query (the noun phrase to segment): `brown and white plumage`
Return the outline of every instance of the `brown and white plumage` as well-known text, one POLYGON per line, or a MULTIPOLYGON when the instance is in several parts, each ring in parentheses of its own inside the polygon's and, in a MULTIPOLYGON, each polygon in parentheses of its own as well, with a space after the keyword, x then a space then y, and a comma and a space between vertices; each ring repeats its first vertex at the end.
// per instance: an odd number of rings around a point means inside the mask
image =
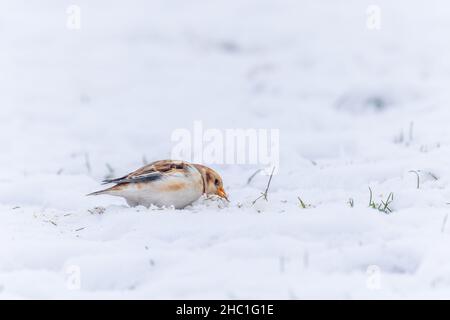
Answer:
POLYGON ((100 191, 88 195, 100 195, 104 194, 126 198, 127 203, 131 206, 135 206, 142 205, 148 207, 152 205, 169 207, 173 206, 178 209, 183 208, 200 198, 203 194, 212 195, 217 195, 228 200, 223 188, 223 183, 219 174, 213 170, 205 166, 197 164, 192 164, 183 161, 165 160, 160 160, 145 166, 125 176, 115 179, 110 179, 103 181, 104 184, 115 183, 113 187, 100 191))

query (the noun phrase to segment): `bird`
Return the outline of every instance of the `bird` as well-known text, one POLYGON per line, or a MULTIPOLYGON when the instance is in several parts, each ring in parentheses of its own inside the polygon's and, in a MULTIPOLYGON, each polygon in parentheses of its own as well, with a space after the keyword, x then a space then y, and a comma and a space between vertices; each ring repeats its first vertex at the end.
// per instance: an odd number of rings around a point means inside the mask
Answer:
POLYGON ((216 195, 228 201, 228 197, 224 189, 222 178, 217 172, 206 166, 178 160, 159 160, 144 166, 129 174, 119 178, 103 180, 102 184, 116 184, 106 189, 88 194, 87 196, 107 195, 123 197, 130 207, 143 206, 148 208, 154 205, 160 207, 169 207, 173 206, 176 209, 182 209, 196 201, 203 195, 216 195))

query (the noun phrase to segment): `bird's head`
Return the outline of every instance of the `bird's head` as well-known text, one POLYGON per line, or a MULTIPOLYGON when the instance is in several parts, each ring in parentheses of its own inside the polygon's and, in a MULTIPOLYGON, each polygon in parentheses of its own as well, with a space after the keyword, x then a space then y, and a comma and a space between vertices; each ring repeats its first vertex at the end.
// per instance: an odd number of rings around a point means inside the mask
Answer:
POLYGON ((202 165, 195 164, 195 166, 202 176, 204 184, 205 190, 206 195, 216 195, 229 201, 226 193, 225 193, 222 179, 218 173, 212 169, 202 165))

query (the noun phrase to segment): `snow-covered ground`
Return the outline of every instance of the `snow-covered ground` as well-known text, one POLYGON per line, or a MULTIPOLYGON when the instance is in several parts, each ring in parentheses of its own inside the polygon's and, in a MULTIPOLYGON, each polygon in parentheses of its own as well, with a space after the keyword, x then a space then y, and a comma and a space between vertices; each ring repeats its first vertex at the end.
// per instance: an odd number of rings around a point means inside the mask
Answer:
POLYGON ((450 6, 447 1, 398 0, 394 1, 328 0, 254 0, 50 1, 0 0, 0 298, 294 298, 450 298, 450 212, 450 90, 450 47, 447 40, 450 23, 450 6), (210 165, 222 174, 232 202, 226 207, 219 202, 203 200, 184 210, 129 208, 121 198, 84 196, 101 188, 99 182, 112 172, 116 176, 135 170, 146 161, 169 158, 174 145, 170 135, 179 128, 192 129, 195 120, 212 129, 245 128, 280 129, 280 164, 269 191, 268 200, 251 204, 265 188, 268 176, 257 175, 248 186, 247 181, 259 165, 210 165), (81 30, 66 28, 67 8, 73 3, 81 8, 81 30), (381 30, 367 28, 367 6, 376 4, 381 10, 381 30), (395 200, 383 212, 369 207, 369 186, 374 192, 373 202, 382 203, 392 191, 395 200))

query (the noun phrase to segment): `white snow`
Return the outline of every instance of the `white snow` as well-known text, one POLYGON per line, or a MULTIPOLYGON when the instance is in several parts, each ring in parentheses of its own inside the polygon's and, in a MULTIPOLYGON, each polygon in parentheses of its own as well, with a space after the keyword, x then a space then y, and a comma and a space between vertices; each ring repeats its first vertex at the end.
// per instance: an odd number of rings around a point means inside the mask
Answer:
POLYGON ((377 31, 366 28, 366 9, 373 1, 293 0, 218 0, 42 1, 1 0, 0 10, 0 298, 88 298, 192 299, 203 298, 265 298, 284 299, 315 298, 450 298, 450 205, 450 142, 449 115, 450 48, 448 38, 450 7, 447 1, 379 0, 374 3, 381 8, 381 29, 377 31), (84 197, 87 193, 101 189, 100 182, 109 173, 108 164, 116 177, 141 167, 144 156, 148 161, 169 158, 172 150, 171 133, 178 128, 191 129, 197 119, 206 127, 222 130, 233 128, 280 129, 280 166, 269 190, 268 199, 252 203, 266 187, 267 176, 259 175, 247 186, 247 180, 260 166, 240 165, 210 165, 221 173, 232 202, 226 207, 220 202, 202 200, 185 210, 128 208, 123 200, 111 197, 84 197), (73 3, 81 8, 81 30, 71 30, 66 27, 67 7, 73 3), (394 192, 390 215, 368 207, 370 186, 377 204, 394 192), (420 170, 420 189, 411 170, 420 170), (309 207, 302 209, 298 197, 309 207))

